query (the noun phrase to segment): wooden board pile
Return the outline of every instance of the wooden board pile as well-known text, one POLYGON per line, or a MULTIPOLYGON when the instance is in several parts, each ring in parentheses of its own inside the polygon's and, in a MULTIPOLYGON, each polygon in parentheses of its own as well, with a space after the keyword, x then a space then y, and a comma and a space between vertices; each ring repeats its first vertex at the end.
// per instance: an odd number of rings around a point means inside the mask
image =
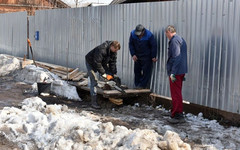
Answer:
MULTIPOLYGON (((76 69, 70 68, 69 68, 57 65, 47 63, 36 61, 36 65, 39 67, 44 68, 57 75, 62 79, 65 80, 75 81, 79 81, 85 77, 86 75, 86 73, 78 70, 80 69, 78 68, 74 68, 76 69)), ((33 64, 33 62, 34 61, 30 60, 23 59, 22 62, 22 67, 23 69, 26 65, 33 64)))

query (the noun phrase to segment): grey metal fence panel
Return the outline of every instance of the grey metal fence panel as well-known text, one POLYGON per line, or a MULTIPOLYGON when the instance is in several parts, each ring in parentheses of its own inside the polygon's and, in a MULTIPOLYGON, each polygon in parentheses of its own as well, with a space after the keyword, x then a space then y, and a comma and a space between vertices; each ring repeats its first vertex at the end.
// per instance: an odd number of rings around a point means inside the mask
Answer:
POLYGON ((61 9, 41 11, 37 11, 34 19, 31 19, 30 24, 34 24, 34 28, 30 33, 32 38, 37 30, 39 32, 40 38, 38 41, 34 40, 33 46, 36 52, 36 59, 47 62, 72 67, 78 67, 85 70, 85 57, 86 53, 95 47, 93 46, 99 45, 101 42, 101 7, 97 7, 93 9, 88 8, 74 9, 61 9))
POLYGON ((19 56, 23 57, 25 53, 26 55, 27 53, 27 13, 25 12, 20 12, 18 13, 14 13, 0 14, 0 53, 8 54, 12 55, 19 56))
MULTIPOLYGON (((35 53, 35 58, 38 60, 70 67, 77 67, 85 71, 85 61, 84 56, 92 49, 96 46, 107 40, 118 40, 121 44, 121 49, 118 53, 118 63, 117 61, 118 74, 128 86, 133 87, 134 80, 133 67, 133 62, 128 49, 128 44, 130 32, 134 29, 137 24, 141 23, 154 34, 157 42, 158 51, 157 56, 159 60, 154 65, 151 82, 151 90, 159 95, 170 96, 169 83, 166 68, 168 41, 165 35, 165 27, 170 24, 175 26, 178 34, 182 36, 186 41, 188 46, 188 65, 189 71, 186 76, 187 80, 183 85, 183 98, 194 103, 235 113, 239 113, 240 105, 240 81, 238 76, 240 73, 240 53, 239 49, 240 45, 240 1, 236 0, 190 0, 179 0, 181 1, 147 3, 116 5, 86 8, 46 10, 36 12, 36 16, 29 17, 30 27, 30 38, 33 44, 33 49, 35 53), (39 41, 34 40, 35 31, 39 31, 40 35, 39 41)), ((20 29, 12 25, 15 21, 8 21, 9 17, 0 14, 0 45, 0 50, 10 54, 18 53, 16 50, 12 51, 11 48, 14 41, 14 46, 19 47, 17 41, 13 40, 11 34, 20 29), (9 35, 4 38, 3 35, 9 35), (2 23, 2 21, 10 23, 2 23)), ((16 20, 18 16, 12 15, 16 20)), ((22 22, 19 18, 18 22, 22 22)))

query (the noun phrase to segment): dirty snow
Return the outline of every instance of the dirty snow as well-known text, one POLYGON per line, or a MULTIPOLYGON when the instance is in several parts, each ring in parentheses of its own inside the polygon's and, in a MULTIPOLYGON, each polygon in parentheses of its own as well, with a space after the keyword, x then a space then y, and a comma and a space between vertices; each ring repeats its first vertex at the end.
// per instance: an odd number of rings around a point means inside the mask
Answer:
POLYGON ((164 108, 160 107, 155 108, 147 106, 140 106, 137 105, 133 106, 126 106, 119 109, 115 111, 112 111, 111 116, 116 117, 123 121, 131 123, 136 123, 143 128, 151 129, 156 131, 158 133, 163 135, 168 131, 172 131, 177 133, 182 140, 187 141, 194 143, 194 150, 221 150, 225 149, 232 150, 236 150, 240 148, 240 137, 239 139, 240 132, 240 128, 234 127, 230 127, 226 128, 222 126, 215 120, 210 120, 203 118, 202 112, 197 116, 190 114, 186 114, 186 123, 180 124, 172 125, 167 122, 169 115, 165 115, 168 113, 164 108))
MULTIPOLYGON (((111 121, 103 122, 103 116, 92 112, 84 110, 78 113, 64 105, 48 105, 38 97, 33 97, 23 100, 21 108, 7 107, 0 111, 0 135, 17 144, 22 149, 67 150, 90 149, 95 149, 100 150, 104 149, 109 150, 113 149, 124 150, 166 149, 171 150, 191 150, 190 145, 185 141, 195 142, 193 149, 196 150, 214 150, 229 149, 233 150, 238 149, 240 145, 240 141, 239 137, 240 133, 240 129, 235 127, 224 128, 214 120, 203 119, 201 112, 197 117, 191 114, 186 114, 187 123, 175 125, 172 125, 166 122, 166 117, 162 116, 160 118, 154 115, 157 109, 147 106, 124 106, 117 111, 113 109, 109 112, 113 118, 128 122, 136 122, 140 128, 131 129, 121 125, 114 125, 111 121), (145 116, 138 111, 145 110, 145 116), (142 117, 137 117, 140 113, 142 117), (126 114, 131 111, 130 115, 126 114)), ((161 111, 157 111, 157 113, 164 112, 161 107, 161 111)))
POLYGON ((183 142, 178 135, 178 134, 171 131, 167 131, 164 136, 158 134, 156 131, 148 129, 138 129, 132 130, 122 126, 114 126, 111 122, 103 123, 100 121, 100 117, 91 113, 92 112, 83 111, 80 113, 75 113, 73 110, 69 109, 64 105, 47 105, 38 97, 26 98, 22 103, 22 108, 20 109, 12 107, 6 107, 0 111, 0 130, 5 131, 4 136, 10 141, 16 142, 21 149, 31 149, 38 148, 36 149, 55 150, 53 149, 62 150, 97 149, 97 150, 110 149, 128 150, 129 149, 160 149, 158 148, 166 149, 171 147, 174 149, 190 150, 191 149, 189 144, 183 142))
POLYGON ((20 68, 20 61, 16 58, 12 58, 5 56, 7 55, 1 54, 0 55, 0 76, 4 76, 7 75, 20 68))
POLYGON ((3 54, 0 54, 0 76, 5 76, 13 72, 15 73, 14 75, 16 79, 29 84, 33 84, 39 82, 43 82, 43 81, 47 82, 52 83, 51 88, 51 92, 59 96, 61 96, 65 97, 69 99, 77 100, 81 100, 78 94, 75 86, 73 86, 69 85, 66 81, 61 80, 59 77, 52 73, 47 70, 40 67, 37 67, 33 65, 29 65, 22 69, 20 69, 20 62, 17 58, 8 56, 3 54))
POLYGON ((66 81, 61 80, 59 77, 52 73, 47 70, 40 67, 37 67, 33 65, 29 65, 24 68, 20 70, 15 74, 15 78, 18 80, 25 82, 29 84, 33 84, 33 88, 34 88, 38 87, 36 85, 37 82, 43 82, 52 83, 51 86, 51 92, 59 96, 61 96, 65 97, 69 99, 77 100, 81 100, 80 97, 79 97, 75 86, 73 86, 69 85, 66 81))

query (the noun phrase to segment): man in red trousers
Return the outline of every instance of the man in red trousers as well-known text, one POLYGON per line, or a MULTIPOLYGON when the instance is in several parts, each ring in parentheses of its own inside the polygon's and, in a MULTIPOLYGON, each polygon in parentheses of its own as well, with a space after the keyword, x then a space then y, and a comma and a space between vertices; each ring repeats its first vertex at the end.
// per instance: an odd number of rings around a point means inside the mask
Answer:
POLYGON ((168 121, 171 123, 180 123, 185 122, 183 114, 183 107, 182 88, 182 84, 185 79, 184 75, 188 72, 187 61, 187 46, 185 40, 180 36, 176 34, 176 30, 174 26, 169 25, 166 29, 165 32, 166 35, 169 40, 168 56, 167 67, 167 71, 169 78, 170 85, 170 89, 172 100, 171 118, 168 121))

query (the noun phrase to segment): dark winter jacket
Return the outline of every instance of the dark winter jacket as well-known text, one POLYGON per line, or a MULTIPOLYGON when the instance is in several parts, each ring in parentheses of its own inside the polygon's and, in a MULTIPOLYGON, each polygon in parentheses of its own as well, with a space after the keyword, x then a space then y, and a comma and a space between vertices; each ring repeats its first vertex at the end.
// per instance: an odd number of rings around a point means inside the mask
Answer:
POLYGON ((90 65, 95 72, 98 71, 101 75, 105 73, 112 74, 112 75, 117 73, 116 65, 117 53, 111 52, 110 50, 110 46, 112 42, 113 41, 107 41, 96 47, 88 53, 85 57, 86 60, 89 65, 90 63, 90 65))
POLYGON ((146 28, 143 36, 140 40, 139 37, 135 35, 135 30, 132 31, 130 35, 129 44, 129 46, 130 52, 132 56, 135 55, 139 58, 137 59, 145 58, 150 58, 148 59, 156 58, 157 48, 156 39, 155 41, 153 34, 148 30, 146 28))
POLYGON ((187 46, 185 40, 177 34, 173 36, 169 42, 168 55, 167 68, 167 72, 169 76, 172 74, 178 75, 187 73, 188 72, 187 61, 187 46))

